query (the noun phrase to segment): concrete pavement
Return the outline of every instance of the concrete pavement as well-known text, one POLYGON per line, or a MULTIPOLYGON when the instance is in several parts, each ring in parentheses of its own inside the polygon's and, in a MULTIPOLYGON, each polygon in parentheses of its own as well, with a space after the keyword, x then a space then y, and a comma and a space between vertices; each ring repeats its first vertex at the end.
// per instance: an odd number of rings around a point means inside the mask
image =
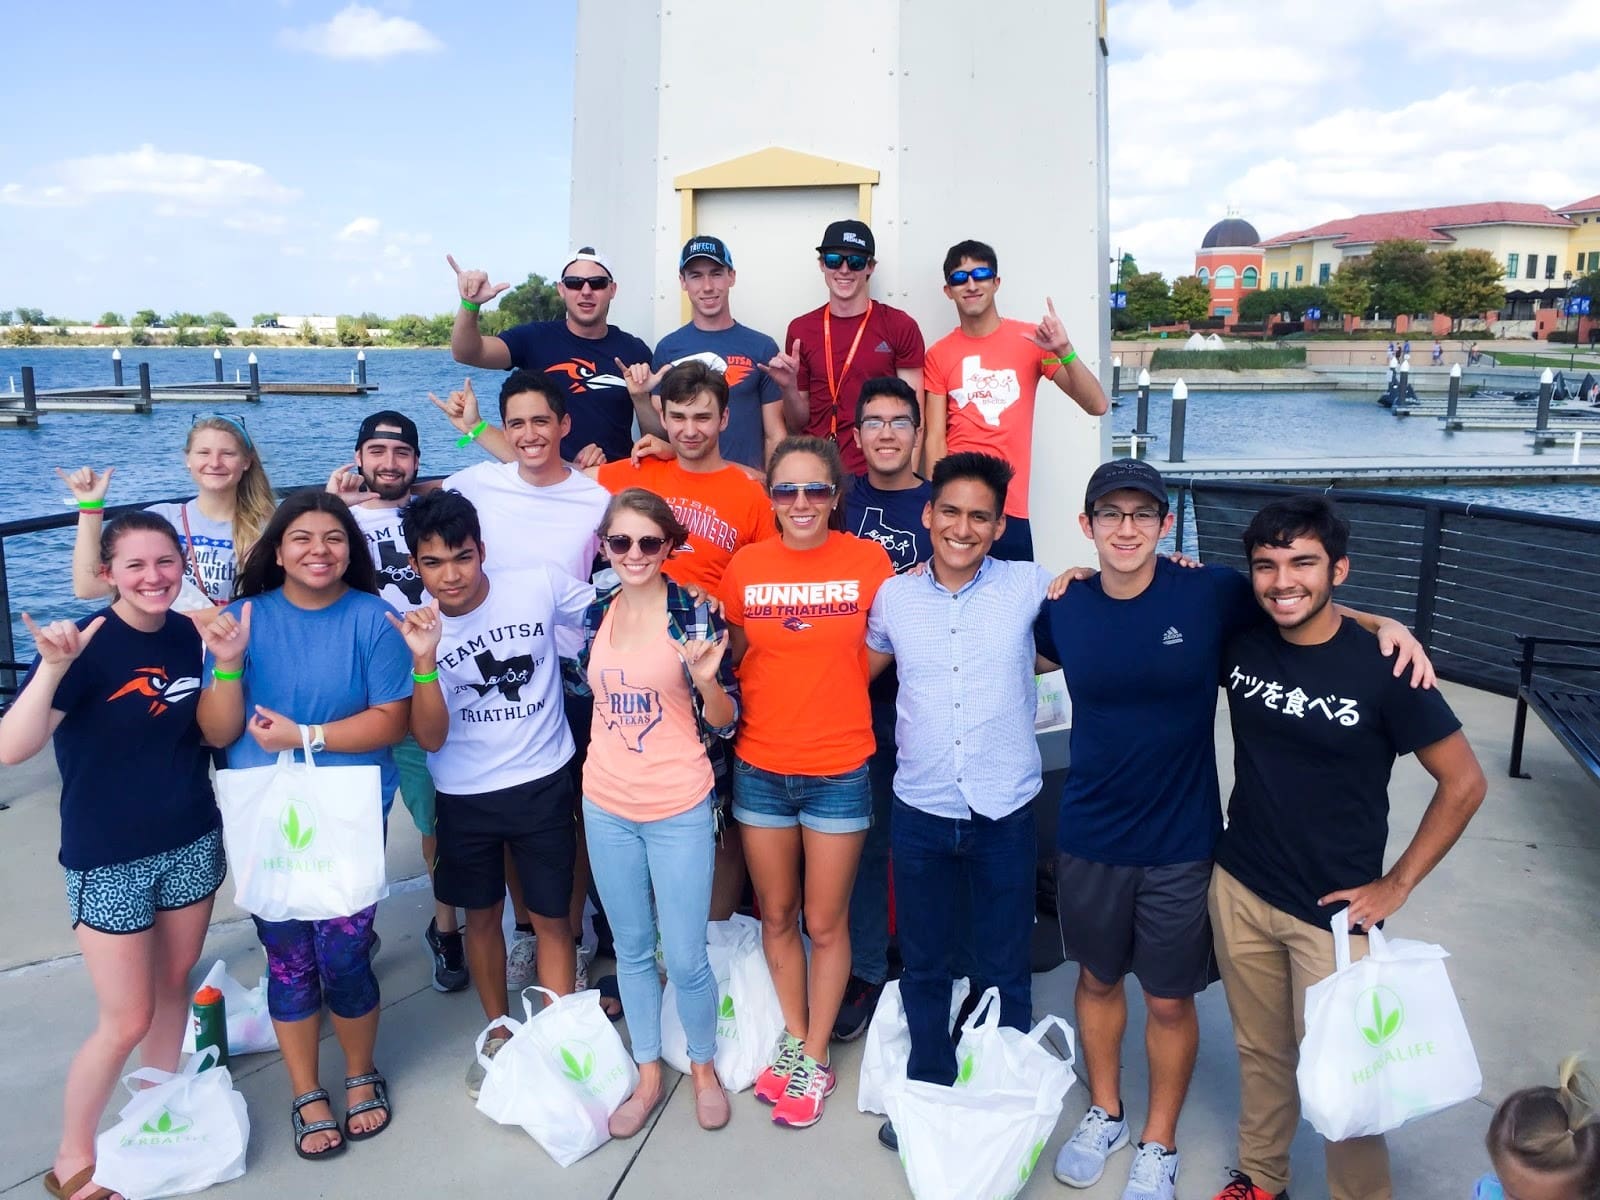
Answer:
MULTIPOLYGON (((421 934, 429 916, 427 891, 414 886, 397 890, 379 909, 383 947, 376 965, 385 1006, 377 1060, 392 1082, 395 1130, 324 1164, 297 1160, 289 1138, 287 1077, 275 1053, 237 1059, 233 1074, 250 1107, 252 1130, 247 1175, 212 1192, 221 1200, 282 1196, 344 1197, 516 1192, 582 1198, 909 1196, 897 1159, 876 1144, 877 1119, 854 1110, 860 1043, 835 1048, 840 1085, 821 1124, 807 1132, 778 1129, 748 1092, 736 1097, 731 1126, 713 1135, 697 1129, 688 1086, 678 1087, 649 1130, 627 1143, 610 1143, 566 1171, 558 1167, 520 1130, 495 1126, 473 1109, 461 1081, 482 1016, 471 992, 442 996, 430 990, 421 934)), ((1490 779, 1489 798, 1463 840, 1390 925, 1395 935, 1439 942, 1453 953, 1448 966, 1482 1062, 1485 1085, 1480 1098, 1409 1126, 1390 1136, 1397 1196, 1410 1200, 1460 1200, 1487 1166, 1481 1140, 1493 1107, 1509 1090, 1550 1079, 1561 1056, 1576 1049, 1600 1053, 1600 938, 1600 793, 1536 721, 1530 723, 1525 782, 1504 775, 1512 705, 1497 696, 1446 686, 1490 779)), ((57 866, 56 775, 47 757, 0 774, 0 899, 9 917, 0 947, 0 1196, 37 1196, 56 1143, 64 1067, 93 1018, 90 984, 74 950, 57 866)), ((1201 1046, 1195 1081, 1180 1129, 1180 1198, 1206 1200, 1220 1187, 1234 1152, 1237 1075, 1223 991, 1215 986, 1200 998, 1201 1046)), ((1088 1104, 1082 1085, 1069 1092, 1063 1116, 1023 1196, 1116 1200, 1125 1181, 1129 1152, 1118 1153, 1098 1187, 1074 1194, 1050 1178, 1049 1162, 1088 1104)), ((248 920, 221 902, 196 977, 220 956, 243 981, 259 978, 265 963, 248 920)), ((1408 758, 1394 772, 1391 858, 1407 843, 1431 794, 1431 780, 1408 758)), ((1295 1200, 1326 1196, 1318 1137, 1304 1124, 1294 1146, 1295 1200)), ((1125 1101, 1132 1121, 1143 1115, 1142 1010, 1134 998, 1125 1057, 1125 1101)), ((1070 1014, 1075 968, 1070 963, 1035 979, 1035 1011, 1070 1014)), ((397 809, 390 846, 391 879, 415 876, 421 867, 414 831, 397 809)), ((343 1066, 330 1032, 324 1040, 323 1083, 337 1085, 343 1066)), ((1226 795, 1231 751, 1224 706, 1216 729, 1226 795)))

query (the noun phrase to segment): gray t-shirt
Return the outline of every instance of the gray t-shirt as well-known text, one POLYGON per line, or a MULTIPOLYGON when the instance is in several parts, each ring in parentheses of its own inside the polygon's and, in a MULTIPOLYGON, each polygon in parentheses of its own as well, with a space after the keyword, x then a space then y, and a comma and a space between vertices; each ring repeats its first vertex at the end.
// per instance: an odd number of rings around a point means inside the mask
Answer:
POLYGON ((233 598, 237 567, 232 521, 217 521, 206 517, 191 499, 180 504, 164 503, 149 506, 147 510, 168 520, 178 533, 184 552, 186 578, 200 588, 214 602, 225 604, 233 598))
POLYGON ((777 355, 778 347, 773 337, 737 323, 725 330, 702 330, 690 323, 663 337, 656 347, 652 361, 652 369, 697 358, 723 373, 729 386, 729 421, 719 440, 722 458, 765 471, 765 441, 762 420, 763 406, 781 401, 781 389, 760 367, 777 355))

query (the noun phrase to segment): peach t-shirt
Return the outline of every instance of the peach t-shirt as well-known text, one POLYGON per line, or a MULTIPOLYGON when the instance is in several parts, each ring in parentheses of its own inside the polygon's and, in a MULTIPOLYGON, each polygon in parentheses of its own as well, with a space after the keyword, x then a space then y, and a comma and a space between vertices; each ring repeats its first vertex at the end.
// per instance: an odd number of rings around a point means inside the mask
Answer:
POLYGON ((587 678, 594 697, 591 739, 583 770, 584 797, 606 811, 629 821, 646 822, 668 818, 692 809, 709 795, 714 785, 713 769, 702 744, 683 662, 664 623, 659 636, 642 647, 621 652, 611 643, 615 604, 607 612, 590 649, 587 678))
POLYGON ((735 555, 723 577, 721 591, 727 621, 744 629, 749 648, 739 666, 742 718, 735 747, 738 755, 751 765, 779 774, 832 775, 857 769, 873 752, 865 634, 867 617, 878 588, 895 573, 887 554, 879 543, 834 530, 823 544, 811 550, 793 550, 777 537, 744 548, 735 555))

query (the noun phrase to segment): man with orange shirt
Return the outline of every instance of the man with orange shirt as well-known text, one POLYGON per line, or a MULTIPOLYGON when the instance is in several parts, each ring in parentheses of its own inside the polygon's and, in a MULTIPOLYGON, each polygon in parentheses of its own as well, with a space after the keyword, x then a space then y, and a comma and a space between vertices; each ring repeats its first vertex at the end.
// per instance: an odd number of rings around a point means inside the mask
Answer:
POLYGON ((944 260, 945 294, 955 303, 960 325, 928 349, 923 369, 926 389, 926 473, 946 454, 972 450, 1001 458, 1012 466, 1016 478, 1007 495, 1005 532, 990 551, 995 559, 1031 560, 1033 555, 1028 509, 1036 389, 1041 379, 1050 379, 1091 416, 1108 412, 1109 402, 1096 376, 1079 358, 1049 299, 1047 313, 1037 325, 1001 318, 995 303, 1000 280, 995 249, 984 243, 968 239, 951 247, 944 260))

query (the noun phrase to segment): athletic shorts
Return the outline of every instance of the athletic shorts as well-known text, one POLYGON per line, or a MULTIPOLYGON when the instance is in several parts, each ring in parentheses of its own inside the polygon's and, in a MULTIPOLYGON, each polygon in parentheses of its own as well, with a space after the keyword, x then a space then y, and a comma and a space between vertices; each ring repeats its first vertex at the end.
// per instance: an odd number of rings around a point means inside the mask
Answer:
POLYGON ((393 747, 393 755, 397 766, 402 801, 409 812, 419 833, 424 836, 433 836, 436 828, 436 792, 427 766, 426 753, 409 732, 404 739, 393 747))
POLYGON ((128 862, 81 870, 64 869, 69 907, 73 915, 72 928, 80 925, 107 934, 130 934, 152 929, 158 912, 181 909, 212 897, 226 878, 226 863, 220 826, 184 846, 128 862))
POLYGON ((1131 972, 1151 996, 1176 999, 1194 996, 1218 979, 1207 901, 1212 865, 1210 860, 1150 867, 1103 864, 1058 852, 1056 878, 1057 912, 1064 954, 1105 984, 1114 984, 1131 972))
POLYGON ((532 913, 545 917, 565 917, 572 895, 576 849, 576 824, 571 777, 565 766, 547 777, 485 793, 466 795, 437 793, 437 856, 434 875, 434 895, 440 903, 471 909, 493 908, 507 890, 503 858, 508 850, 521 884, 524 902, 532 913))

